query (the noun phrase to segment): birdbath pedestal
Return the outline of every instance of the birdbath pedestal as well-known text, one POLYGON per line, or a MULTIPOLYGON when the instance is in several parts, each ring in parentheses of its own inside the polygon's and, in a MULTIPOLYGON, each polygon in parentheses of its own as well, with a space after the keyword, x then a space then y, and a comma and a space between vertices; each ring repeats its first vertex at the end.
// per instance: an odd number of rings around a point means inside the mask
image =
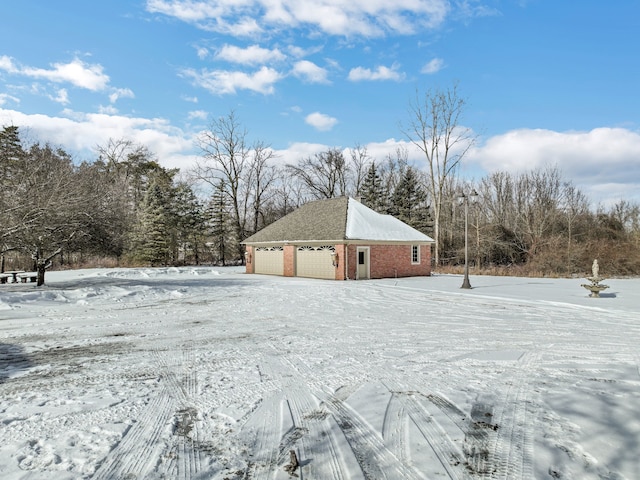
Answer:
POLYGON ((599 268, 597 260, 594 260, 592 267, 592 277, 585 277, 591 283, 587 284, 580 285, 585 288, 591 292, 589 296, 592 297, 600 297, 600 292, 610 287, 599 282, 606 280, 605 278, 599 276, 599 268))

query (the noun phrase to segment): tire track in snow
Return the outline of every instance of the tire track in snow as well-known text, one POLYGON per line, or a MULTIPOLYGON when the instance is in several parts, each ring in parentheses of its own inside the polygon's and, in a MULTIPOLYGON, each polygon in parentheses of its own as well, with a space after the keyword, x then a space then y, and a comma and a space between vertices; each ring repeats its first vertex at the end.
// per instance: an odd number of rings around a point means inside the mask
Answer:
POLYGON ((410 450, 403 440, 399 440, 395 437, 407 434, 403 431, 407 428, 405 424, 407 420, 412 422, 429 445, 443 468, 443 472, 452 480, 463 480, 459 467, 464 463, 461 453, 455 443, 447 433, 419 400, 417 396, 422 394, 409 391, 405 388, 394 385, 390 388, 391 380, 388 379, 384 384, 392 395, 385 416, 385 425, 383 425, 383 439, 388 440, 393 439, 394 452, 400 457, 402 463, 411 464, 410 450), (393 418, 396 425, 401 424, 399 431, 397 426, 385 426, 387 418, 393 418), (390 434, 391 438, 384 436, 390 434))
POLYGON ((341 430, 348 443, 365 479, 377 480, 402 478, 408 480, 421 478, 413 468, 401 462, 386 446, 380 434, 373 429, 358 413, 344 402, 358 387, 354 386, 340 389, 334 393, 325 392, 322 380, 317 378, 317 374, 299 358, 299 362, 294 362, 290 359, 286 359, 299 375, 299 382, 308 382, 310 390, 330 412, 341 430))
POLYGON ((158 465, 160 460, 163 447, 161 440, 163 432, 169 424, 172 415, 176 408, 180 395, 177 394, 179 389, 171 375, 167 374, 167 365, 163 355, 159 351, 153 350, 151 355, 164 370, 162 376, 163 384, 157 396, 153 397, 131 427, 127 430, 122 439, 101 463, 93 477, 96 480, 110 480, 116 478, 147 478, 158 465))
POLYGON ((539 361, 541 354, 537 352, 527 352, 521 358, 513 379, 501 401, 501 407, 494 417, 494 424, 497 429, 488 453, 488 464, 490 468, 483 472, 480 478, 508 480, 515 478, 533 478, 533 441, 532 437, 535 420, 532 413, 528 412, 529 402, 529 377, 531 367, 539 361))
MULTIPOLYGON (((269 459, 260 463, 272 466, 272 470, 279 471, 289 462, 289 450, 295 450, 305 478, 310 478, 339 480, 349 478, 342 463, 334 433, 331 428, 332 417, 328 412, 320 407, 317 400, 303 384, 298 376, 282 375, 283 365, 280 360, 267 354, 262 360, 260 370, 271 379, 277 379, 281 386, 279 394, 271 398, 271 408, 275 408, 277 403, 282 415, 278 423, 281 427, 280 432, 286 429, 280 436, 279 442, 274 442, 273 433, 270 440, 271 445, 278 445, 277 450, 265 446, 265 432, 258 431, 258 445, 262 445, 260 457, 269 459)), ((252 469, 254 473, 248 478, 263 478, 264 474, 256 462, 252 469)))
POLYGON ((400 401, 397 395, 392 393, 386 408, 382 428, 382 437, 386 445, 398 458, 402 463, 408 463, 410 460, 410 455, 409 446, 407 442, 408 431, 407 422, 408 417, 404 405, 400 401))
POLYGON ((495 436, 495 426, 490 423, 486 405, 475 404, 472 408, 470 417, 456 405, 440 395, 427 393, 424 397, 446 415, 449 419, 465 436, 462 448, 463 461, 460 456, 460 463, 465 466, 464 478, 474 478, 487 472, 492 468, 490 458, 490 449, 491 435, 495 436))
POLYGON ((330 394, 322 403, 327 406, 336 419, 339 426, 347 439, 364 475, 367 480, 398 479, 416 479, 420 478, 416 471, 401 462, 385 445, 381 437, 350 407, 339 398, 330 394))
POLYGON ((175 400, 163 389, 158 395, 151 399, 142 413, 127 431, 120 442, 116 446, 103 460, 93 476, 92 480, 108 480, 124 478, 138 479, 147 478, 157 463, 162 447, 160 440, 162 433, 169 421, 175 406, 175 400))
MULTIPOLYGON (((314 459, 304 466, 305 475, 311 478, 339 480, 349 478, 344 471, 336 440, 331 428, 332 417, 327 410, 320 407, 317 402, 312 402, 312 395, 305 389, 293 387, 287 389, 287 395, 289 409, 292 419, 294 431, 300 432, 299 460, 304 464, 309 458, 314 459)), ((288 449, 281 448, 280 455, 288 453, 288 449)))
POLYGON ((279 446, 282 436, 282 407, 283 397, 281 393, 277 393, 262 402, 242 426, 242 430, 253 437, 252 447, 253 451, 244 476, 244 480, 269 480, 273 478, 278 468, 278 460, 279 446))
POLYGON ((162 474, 174 479, 187 480, 201 472, 206 464, 208 455, 201 447, 203 443, 200 430, 199 411, 195 402, 197 391, 197 370, 195 366, 194 343, 183 344, 181 352, 168 357, 165 352, 158 350, 153 351, 155 359, 162 368, 162 377, 165 381, 168 393, 176 400, 176 409, 174 413, 172 433, 168 446, 168 452, 161 457, 169 460, 165 463, 159 463, 158 468, 162 474))
MULTIPOLYGON (((385 472, 368 471, 369 464, 360 460, 367 457, 362 455, 363 450, 375 452, 385 450, 394 457, 396 465, 400 465, 401 477, 396 477, 394 473, 388 478, 424 478, 422 474, 414 468, 411 459, 411 449, 407 442, 407 434, 408 422, 412 422, 432 448, 436 456, 442 465, 446 474, 452 479, 462 479, 457 466, 462 464, 460 452, 453 441, 418 401, 415 396, 409 393, 407 388, 388 388, 398 382, 384 373, 379 379, 391 394, 385 413, 381 435, 384 450, 377 441, 361 442, 349 432, 343 430, 357 458, 367 478, 387 478, 385 472)), ((350 407, 343 403, 361 386, 352 384, 339 389, 328 397, 333 403, 340 402, 345 408, 339 410, 338 418, 347 419, 342 425, 351 430, 348 418, 349 411, 357 422, 363 437, 376 440, 380 435, 350 407)), ((305 379, 314 378, 314 372, 301 360, 298 366, 292 364, 301 374, 305 379)), ((367 366, 358 362, 360 371, 367 371, 367 366)), ((383 458, 378 458, 376 464, 387 464, 383 458)), ((316 378, 314 383, 319 385, 323 383, 316 378)))
POLYGON ((192 349, 188 346, 180 356, 167 357, 167 352, 154 349, 151 353, 156 365, 160 366, 161 392, 149 402, 146 408, 126 433, 121 441, 100 465, 93 478, 97 480, 110 480, 116 478, 148 478, 153 475, 184 480, 190 479, 201 470, 202 462, 201 453, 195 447, 199 441, 196 417, 197 411, 190 403, 189 389, 194 390, 196 385, 195 368, 189 368, 186 371, 182 368, 186 358, 192 367, 192 349), (170 452, 162 453, 167 446, 162 440, 172 421, 173 416, 173 436, 170 440, 170 452))

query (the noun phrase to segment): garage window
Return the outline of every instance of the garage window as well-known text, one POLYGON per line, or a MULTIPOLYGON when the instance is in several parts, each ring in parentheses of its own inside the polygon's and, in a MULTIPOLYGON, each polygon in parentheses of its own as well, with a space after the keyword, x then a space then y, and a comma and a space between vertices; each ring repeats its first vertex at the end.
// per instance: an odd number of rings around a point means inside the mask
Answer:
POLYGON ((411 252, 411 263, 414 264, 420 264, 420 246, 418 245, 412 245, 411 252))

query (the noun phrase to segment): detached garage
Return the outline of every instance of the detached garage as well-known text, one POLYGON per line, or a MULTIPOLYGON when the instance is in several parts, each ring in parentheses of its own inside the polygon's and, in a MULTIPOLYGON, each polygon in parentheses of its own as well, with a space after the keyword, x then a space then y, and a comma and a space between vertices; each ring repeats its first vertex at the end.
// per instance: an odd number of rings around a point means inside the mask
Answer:
POLYGON ((352 198, 342 197, 307 203, 295 211, 261 230, 244 241, 247 273, 278 275, 340 280, 417 276, 427 276, 431 274, 431 246, 433 239, 391 216, 377 213, 352 198))

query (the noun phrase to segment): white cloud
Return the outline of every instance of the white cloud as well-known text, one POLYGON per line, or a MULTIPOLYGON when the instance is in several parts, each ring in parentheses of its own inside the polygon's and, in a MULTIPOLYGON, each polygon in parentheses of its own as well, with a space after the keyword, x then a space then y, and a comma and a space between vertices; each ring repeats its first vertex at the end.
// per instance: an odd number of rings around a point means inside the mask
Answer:
POLYGON ((403 80, 405 76, 404 73, 398 72, 399 65, 393 65, 392 67, 380 66, 373 70, 367 68, 359 67, 354 68, 349 72, 348 79, 355 82, 360 81, 384 81, 386 80, 399 81, 403 80))
POLYGON ((196 53, 199 59, 203 60, 209 55, 209 51, 207 48, 203 47, 197 47, 196 49, 196 53))
POLYGON ((565 178, 583 189, 596 201, 625 197, 637 197, 640 190, 640 133, 621 128, 599 128, 589 131, 560 132, 538 129, 534 130, 526 129, 516 130, 489 138, 486 142, 470 151, 466 161, 480 165, 487 172, 504 171, 514 173, 518 173, 545 166, 557 166, 565 178))
POLYGON ((396 0, 392 2, 385 0, 318 0, 314 2, 295 0, 147 0, 147 11, 167 15, 195 25, 202 29, 220 32, 236 36, 254 36, 264 31, 298 28, 317 30, 326 34, 342 36, 382 36, 388 33, 395 34, 411 34, 425 28, 436 28, 444 22, 450 8, 448 0, 396 0))
POLYGON ((65 105, 70 103, 68 96, 68 93, 66 89, 59 89, 56 96, 50 96, 50 99, 54 101, 55 102, 65 105))
POLYGON ((329 131, 338 123, 337 119, 328 115, 317 112, 307 115, 305 119, 305 122, 320 131, 329 131))
POLYGON ((106 106, 100 105, 98 109, 99 113, 107 115, 115 115, 119 113, 118 109, 114 106, 112 105, 108 105, 106 106))
POLYGON ((212 93, 220 95, 229 94, 233 94, 240 90, 248 90, 264 94, 272 94, 274 91, 274 84, 278 82, 282 77, 280 73, 273 69, 267 67, 263 67, 256 72, 249 74, 244 72, 236 71, 217 70, 211 71, 204 70, 200 72, 190 69, 184 70, 183 75, 192 79, 195 85, 206 89, 212 93))
POLYGON ((253 45, 246 48, 242 48, 231 45, 225 45, 216 53, 216 58, 224 61, 246 65, 255 65, 273 62, 279 62, 285 60, 287 56, 277 49, 271 50, 263 48, 258 45, 253 45))
POLYGON ((190 111, 188 114, 188 118, 191 119, 195 119, 206 120, 208 116, 208 112, 203 110, 198 110, 194 111, 190 111))
POLYGON ((60 146, 80 160, 93 160, 97 159, 96 146, 105 145, 111 139, 124 138, 146 146, 157 155, 159 162, 167 168, 187 168, 193 165, 197 155, 193 136, 169 124, 167 120, 160 118, 148 119, 101 113, 95 114, 87 114, 66 109, 63 116, 55 117, 40 114, 30 115, 15 111, 0 108, 0 125, 16 125, 30 132, 36 141, 47 142, 60 146))
POLYGON ((302 61, 296 62, 293 68, 293 74, 299 78, 310 83, 318 83, 325 84, 330 83, 328 79, 328 71, 325 69, 318 66, 312 62, 303 59, 302 61))
POLYGON ((307 48, 303 48, 298 46, 290 45, 286 48, 289 54, 289 55, 295 58, 301 58, 321 52, 323 50, 323 46, 312 46, 307 48))
POLYGON ((15 65, 12 58, 5 55, 1 56, 0 57, 0 70, 3 70, 9 73, 18 73, 19 71, 17 67, 15 65))
POLYGON ((224 2, 217 2, 197 1, 187 0, 183 1, 163 0, 147 0, 147 10, 153 13, 160 13, 177 18, 186 22, 193 22, 200 21, 226 14, 228 10, 224 6, 224 2))
POLYGON ((300 159, 314 156, 314 155, 328 150, 330 147, 326 145, 322 144, 302 142, 294 142, 285 149, 275 151, 277 157, 282 165, 299 163, 300 159))
POLYGON ((0 106, 2 106, 11 101, 17 104, 20 103, 20 99, 16 97, 12 96, 8 94, 0 93, 0 106))
POLYGON ((434 74, 443 69, 444 67, 444 61, 440 58, 434 58, 423 66, 420 73, 429 74, 434 74))
POLYGON ((114 103, 121 98, 135 98, 134 92, 130 89, 126 88, 119 88, 114 90, 114 92, 109 95, 110 103, 114 103))
POLYGON ((105 89, 109 83, 110 79, 103 71, 103 67, 98 64, 87 64, 77 58, 68 63, 54 63, 51 69, 47 69, 24 66, 18 66, 10 57, 4 56, 0 58, 0 69, 4 70, 11 74, 25 76, 36 79, 42 79, 57 83, 68 83, 80 88, 87 89, 93 91, 100 91, 105 89))

